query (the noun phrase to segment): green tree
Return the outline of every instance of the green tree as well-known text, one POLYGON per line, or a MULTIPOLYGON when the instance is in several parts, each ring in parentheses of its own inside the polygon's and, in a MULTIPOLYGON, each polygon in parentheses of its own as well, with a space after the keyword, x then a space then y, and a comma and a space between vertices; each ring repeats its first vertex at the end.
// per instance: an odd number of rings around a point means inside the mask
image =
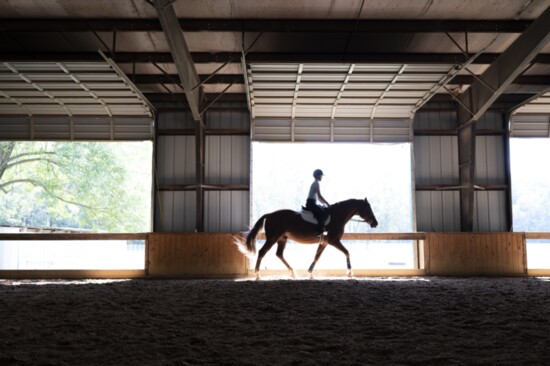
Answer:
POLYGON ((0 203, 0 224, 9 225, 69 227, 98 231, 123 232, 148 231, 150 210, 150 180, 141 181, 142 189, 136 189, 134 182, 136 178, 132 171, 137 164, 143 166, 143 159, 147 160, 147 152, 128 153, 126 143, 70 142, 11 142, 0 142, 0 193, 3 197, 0 203))

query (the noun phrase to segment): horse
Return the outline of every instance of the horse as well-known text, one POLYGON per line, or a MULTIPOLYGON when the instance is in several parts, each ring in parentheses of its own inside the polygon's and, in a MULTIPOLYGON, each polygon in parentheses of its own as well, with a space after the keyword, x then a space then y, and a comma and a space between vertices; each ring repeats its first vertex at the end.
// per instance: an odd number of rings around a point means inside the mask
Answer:
POLYGON ((366 197, 364 200, 358 199, 350 199, 330 205, 327 210, 330 216, 330 221, 325 227, 325 235, 318 235, 317 230, 318 226, 303 219, 300 212, 287 209, 279 210, 263 215, 246 235, 245 245, 241 243, 240 248, 246 255, 253 256, 256 252, 256 238, 261 228, 264 227, 266 239, 265 243, 259 251, 255 267, 256 280, 260 280, 260 265, 263 258, 276 242, 278 246, 276 253, 277 256, 291 272, 293 278, 297 278, 295 272, 284 258, 283 254, 288 240, 304 244, 320 243, 314 259, 308 271, 313 279, 313 269, 327 245, 331 245, 345 254, 347 263, 347 277, 353 277, 349 252, 341 243, 345 225, 354 215, 358 215, 373 228, 377 227, 378 223, 366 197))

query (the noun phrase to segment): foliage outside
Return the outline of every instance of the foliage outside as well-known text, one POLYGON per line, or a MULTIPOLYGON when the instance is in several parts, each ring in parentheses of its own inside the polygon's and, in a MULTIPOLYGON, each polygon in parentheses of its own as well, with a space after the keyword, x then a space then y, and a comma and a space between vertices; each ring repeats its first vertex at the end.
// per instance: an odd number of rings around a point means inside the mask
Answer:
POLYGON ((5 141, 0 143, 0 225, 63 228, 71 228, 96 232, 137 232, 150 231, 151 199, 151 170, 152 142, 33 142, 5 141))

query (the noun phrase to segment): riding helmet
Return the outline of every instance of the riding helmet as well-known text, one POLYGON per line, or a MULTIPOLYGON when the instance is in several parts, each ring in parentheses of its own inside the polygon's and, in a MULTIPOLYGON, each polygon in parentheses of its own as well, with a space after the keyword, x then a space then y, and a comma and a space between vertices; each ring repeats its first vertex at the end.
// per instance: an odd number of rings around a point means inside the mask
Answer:
POLYGON ((313 176, 315 178, 317 178, 319 176, 323 176, 324 174, 322 170, 320 169, 316 169, 315 171, 314 169, 313 176))

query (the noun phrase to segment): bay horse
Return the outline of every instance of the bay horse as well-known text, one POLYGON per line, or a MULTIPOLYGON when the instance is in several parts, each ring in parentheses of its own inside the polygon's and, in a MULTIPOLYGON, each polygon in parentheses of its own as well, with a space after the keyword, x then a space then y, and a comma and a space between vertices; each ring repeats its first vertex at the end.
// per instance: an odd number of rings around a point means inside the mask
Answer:
POLYGON ((260 279, 259 272, 262 259, 276 242, 278 246, 276 255, 292 273, 292 277, 295 278, 295 273, 293 269, 284 258, 283 254, 288 239, 303 244, 319 244, 314 260, 308 271, 313 279, 313 270, 327 244, 331 245, 345 254, 347 262, 347 275, 352 278, 352 272, 349 252, 341 243, 345 225, 354 215, 358 215, 374 229, 378 224, 367 198, 363 200, 357 199, 350 199, 336 203, 327 208, 330 215, 330 221, 325 228, 326 235, 322 238, 316 233, 318 225, 306 221, 301 217, 301 213, 287 209, 275 211, 262 216, 247 234, 246 239, 246 248, 243 243, 239 245, 241 250, 247 255, 252 255, 256 253, 256 238, 261 228, 264 227, 266 239, 265 243, 259 251, 255 269, 256 279, 260 279))

